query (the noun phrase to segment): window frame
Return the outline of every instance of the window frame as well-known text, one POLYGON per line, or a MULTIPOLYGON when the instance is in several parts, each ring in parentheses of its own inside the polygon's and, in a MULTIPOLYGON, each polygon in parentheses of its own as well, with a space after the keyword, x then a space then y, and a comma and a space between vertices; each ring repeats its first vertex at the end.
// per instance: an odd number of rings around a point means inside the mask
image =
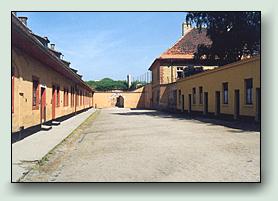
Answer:
POLYGON ((222 98, 223 104, 228 104, 229 102, 229 87, 228 82, 224 82, 223 84, 222 82, 222 88, 223 94, 222 98))
POLYGON ((194 104, 195 106, 196 102, 196 87, 193 87, 192 90, 192 104, 194 104))
POLYGON ((39 108, 39 100, 40 102, 39 95, 39 84, 40 86, 39 78, 35 76, 32 76, 32 110, 38 110, 39 108), (34 91, 34 82, 38 83, 37 84, 37 86, 35 90, 35 94, 34 91), (36 97, 35 104, 34 106, 34 103, 34 93, 36 97))
POLYGON ((249 79, 245 79, 245 104, 248 105, 253 105, 253 78, 247 78, 249 79), (250 88, 248 88, 248 83, 246 82, 251 81, 251 88, 250 88), (250 95, 249 92, 248 94, 249 90, 250 89, 250 95))

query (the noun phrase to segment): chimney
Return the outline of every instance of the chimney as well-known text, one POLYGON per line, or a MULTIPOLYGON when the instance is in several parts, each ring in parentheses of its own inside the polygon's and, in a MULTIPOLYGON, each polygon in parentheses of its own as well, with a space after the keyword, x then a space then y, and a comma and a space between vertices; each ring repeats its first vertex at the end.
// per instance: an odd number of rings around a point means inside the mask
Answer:
POLYGON ((50 44, 50 49, 55 50, 55 44, 51 43, 53 44, 50 44))
POLYGON ((192 30, 191 26, 188 24, 187 26, 186 22, 183 22, 182 25, 182 36, 186 35, 188 32, 192 30))
POLYGON ((19 20, 26 26, 27 26, 27 19, 29 18, 25 17, 18 17, 19 20))

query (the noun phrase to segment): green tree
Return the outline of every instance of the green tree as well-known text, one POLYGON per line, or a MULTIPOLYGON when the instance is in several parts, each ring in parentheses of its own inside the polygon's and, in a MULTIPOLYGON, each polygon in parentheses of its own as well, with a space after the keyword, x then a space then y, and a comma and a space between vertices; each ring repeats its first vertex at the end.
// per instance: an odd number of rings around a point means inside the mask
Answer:
POLYGON ((118 80, 114 80, 109 78, 105 78, 99 81, 87 81, 87 84, 91 86, 94 89, 98 91, 103 91, 120 90, 127 90, 128 87, 126 81, 118 80))
POLYGON ((244 56, 250 56, 255 55, 260 53, 260 46, 261 16, 260 12, 188 12, 186 16, 186 23, 191 26, 197 28, 201 31, 203 27, 207 29, 207 36, 212 40, 212 44, 208 46, 203 45, 199 45, 197 52, 195 55, 195 60, 202 60, 205 58, 207 62, 212 63, 219 65, 223 65, 240 60, 244 56))

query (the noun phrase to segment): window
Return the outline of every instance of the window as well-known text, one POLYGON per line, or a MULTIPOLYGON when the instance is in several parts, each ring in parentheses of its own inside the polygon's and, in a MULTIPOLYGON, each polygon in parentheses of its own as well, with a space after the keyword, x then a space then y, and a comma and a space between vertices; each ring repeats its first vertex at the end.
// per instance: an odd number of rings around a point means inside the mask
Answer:
POLYGON ((39 109, 39 83, 38 78, 34 77, 33 78, 33 88, 32 97, 33 95, 32 100, 32 108, 35 109, 39 109))
POLYGON ((181 90, 179 90, 178 93, 178 100, 180 106, 181 103, 181 90))
POLYGON ((193 104, 196 104, 196 88, 194 88, 192 89, 193 99, 193 104))
POLYGON ((228 83, 226 82, 227 83, 223 83, 223 104, 228 104, 228 83))
POLYGON ((56 107, 59 107, 60 105, 60 90, 59 86, 57 86, 57 90, 56 101, 56 107))
POLYGON ((245 79, 245 94, 246 104, 252 104, 252 95, 253 83, 252 78, 250 79, 245 79))
POLYGON ((203 104, 203 87, 200 86, 199 89, 199 104, 203 104))
POLYGON ((64 88, 64 106, 68 106, 68 89, 66 88, 64 88))
POLYGON ((177 73, 177 78, 179 79, 183 78, 183 72, 179 71, 177 73))

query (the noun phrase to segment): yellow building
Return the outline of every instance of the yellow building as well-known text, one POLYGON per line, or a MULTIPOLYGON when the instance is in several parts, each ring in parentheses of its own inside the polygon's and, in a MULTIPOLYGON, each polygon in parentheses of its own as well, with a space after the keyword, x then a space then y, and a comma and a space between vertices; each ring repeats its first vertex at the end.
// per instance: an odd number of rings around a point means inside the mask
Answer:
POLYGON ((246 59, 211 70, 194 75, 178 80, 176 86, 178 94, 177 103, 177 109, 181 111, 185 111, 188 113, 197 112, 205 114, 212 114, 217 116, 226 115, 233 117, 235 119, 247 117, 259 121, 260 119, 261 110, 260 72, 260 55, 249 59, 246 59))
POLYGON ((93 92, 91 88, 82 80, 80 75, 73 69, 69 67, 69 63, 61 59, 61 53, 55 50, 53 44, 50 49, 48 46, 49 40, 45 37, 41 37, 31 32, 27 25, 27 18, 18 18, 12 14, 12 90, 12 133, 31 128, 40 128, 43 123, 51 123, 52 120, 56 120, 67 115, 72 115, 76 113, 92 107, 92 100, 93 92))
MULTIPOLYGON (((215 68, 217 66, 211 66, 203 62, 196 63, 194 59, 194 54, 197 50, 199 44, 203 44, 207 45, 211 44, 211 40, 206 36, 206 32, 205 28, 200 31, 197 29, 193 29, 187 26, 183 22, 182 32, 182 36, 172 47, 167 50, 154 60, 149 69, 152 73, 152 106, 157 109, 169 109, 167 105, 171 105, 171 103, 167 101, 168 99, 164 93, 169 91, 167 88, 168 84, 173 83, 182 78, 183 78, 185 69, 193 67, 193 68, 198 69, 206 70, 215 68)), ((168 93, 173 97, 168 100, 175 98, 176 94, 171 92, 168 93)), ((172 89, 175 90, 173 85, 172 89)))
POLYGON ((94 107, 97 108, 108 108, 112 107, 133 108, 150 108, 151 106, 150 99, 151 101, 151 84, 149 84, 132 91, 110 91, 102 92, 98 91, 94 92, 93 101, 94 107))

